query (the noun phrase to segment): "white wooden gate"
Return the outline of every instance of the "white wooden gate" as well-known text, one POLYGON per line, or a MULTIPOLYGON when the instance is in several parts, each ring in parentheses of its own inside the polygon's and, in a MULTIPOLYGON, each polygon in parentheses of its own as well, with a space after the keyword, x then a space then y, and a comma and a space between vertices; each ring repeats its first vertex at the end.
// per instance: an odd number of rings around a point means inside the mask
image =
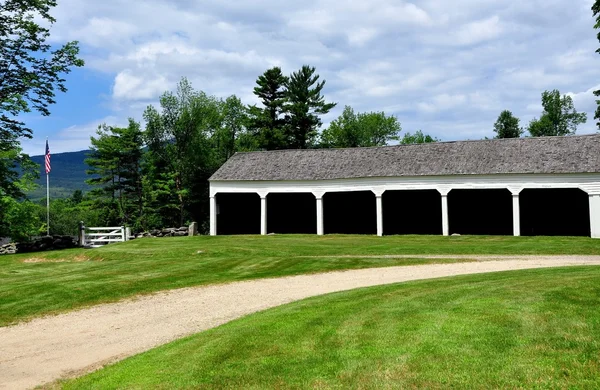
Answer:
POLYGON ((116 242, 124 242, 128 239, 125 227, 121 226, 122 227, 95 227, 85 228, 86 231, 83 235, 83 246, 95 248, 101 247, 108 244, 116 242))

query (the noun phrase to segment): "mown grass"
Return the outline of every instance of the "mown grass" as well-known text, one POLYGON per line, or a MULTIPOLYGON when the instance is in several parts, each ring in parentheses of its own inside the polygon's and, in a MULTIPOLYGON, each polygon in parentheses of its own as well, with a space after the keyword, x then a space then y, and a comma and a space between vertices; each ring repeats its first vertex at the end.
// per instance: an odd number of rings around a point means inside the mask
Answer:
POLYGON ((81 378, 63 383, 65 389, 195 388, 366 388, 600 388, 600 267, 574 267, 567 268, 527 270, 457 277, 368 288, 316 297, 252 315, 219 327, 166 345, 133 357, 81 378))
POLYGON ((541 237, 532 238, 518 237, 486 237, 464 236, 459 237, 413 236, 378 237, 366 236, 235 236, 231 237, 191 237, 136 240, 92 250, 81 249, 20 255, 0 256, 0 326, 41 315, 65 311, 91 304, 114 301, 124 297, 189 286, 346 269, 444 262, 438 259, 417 259, 420 254, 600 254, 600 241, 587 238, 541 237), (414 259, 372 258, 360 256, 414 254, 414 259), (352 255, 358 257, 334 257, 352 255))

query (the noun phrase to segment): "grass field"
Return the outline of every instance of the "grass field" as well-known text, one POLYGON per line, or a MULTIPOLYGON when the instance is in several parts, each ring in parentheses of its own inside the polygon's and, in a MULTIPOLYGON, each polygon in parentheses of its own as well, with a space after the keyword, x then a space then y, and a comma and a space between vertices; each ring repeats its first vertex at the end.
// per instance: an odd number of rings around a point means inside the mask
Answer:
POLYGON ((515 237, 486 237, 464 236, 459 237, 415 236, 375 237, 371 236, 237 236, 233 237, 210 237, 143 239, 92 250, 82 249, 19 255, 0 256, 0 326, 48 313, 62 312, 92 304, 114 301, 137 294, 190 286, 242 280, 338 270, 440 262, 445 260, 418 259, 421 254, 600 254, 600 240, 581 238, 540 237, 535 238, 515 237), (359 257, 373 255, 396 255, 401 254, 414 255, 413 259, 375 258, 359 257), (349 255, 358 257, 334 257, 349 255))
POLYGON ((66 389, 158 388, 473 388, 600 388, 600 267, 575 267, 507 272, 422 281, 356 290, 308 299, 252 315, 208 331, 166 345, 128 359, 87 376, 63 384, 66 389))

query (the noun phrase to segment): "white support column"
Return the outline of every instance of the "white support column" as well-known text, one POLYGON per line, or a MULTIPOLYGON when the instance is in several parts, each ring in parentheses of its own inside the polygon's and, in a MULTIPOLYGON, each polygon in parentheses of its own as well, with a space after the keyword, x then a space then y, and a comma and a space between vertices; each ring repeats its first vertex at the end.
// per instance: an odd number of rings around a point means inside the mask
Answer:
POLYGON ((513 221, 513 236, 521 236, 520 221, 520 201, 519 199, 520 193, 523 189, 522 187, 512 186, 508 186, 507 189, 511 192, 512 196, 513 221))
POLYGON ((377 236, 383 236, 383 211, 382 194, 376 194, 376 203, 377 225, 377 236))
POLYGON ((211 196, 210 199, 209 211, 210 215, 209 214, 210 224, 210 232, 209 232, 211 236, 216 236, 217 234, 217 213, 216 196, 211 196))
POLYGON ((260 227, 261 235, 267 235, 267 194, 260 194, 261 204, 261 223, 260 227))
POLYGON ((442 208, 442 227, 443 235, 445 236, 449 236, 449 223, 448 202, 448 192, 442 192, 441 194, 442 208))
POLYGON ((314 194, 316 198, 317 228, 317 235, 324 235, 324 226, 323 199, 323 195, 325 195, 320 193, 318 194, 314 194))
POLYGON ((518 194, 513 193, 512 195, 513 205, 513 235, 515 236, 519 236, 521 235, 520 226, 520 209, 519 194, 517 193, 518 194))
POLYGON ((592 238, 600 238, 600 194, 590 194, 589 197, 590 221, 590 229, 592 238))

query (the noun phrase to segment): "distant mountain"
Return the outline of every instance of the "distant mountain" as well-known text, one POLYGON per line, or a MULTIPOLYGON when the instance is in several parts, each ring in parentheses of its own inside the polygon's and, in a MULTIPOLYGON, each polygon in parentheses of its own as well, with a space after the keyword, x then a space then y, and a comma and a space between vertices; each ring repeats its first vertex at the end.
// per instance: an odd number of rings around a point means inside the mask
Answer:
MULTIPOLYGON (((71 196, 74 191, 79 189, 87 193, 91 188, 84 181, 90 177, 86 173, 88 167, 84 162, 90 150, 62 153, 51 154, 50 193, 50 198, 62 198, 71 196)), ((36 182, 41 186, 27 195, 31 200, 38 200, 46 197, 46 178, 44 160, 44 155, 30 157, 33 161, 40 165, 40 179, 36 182)))

